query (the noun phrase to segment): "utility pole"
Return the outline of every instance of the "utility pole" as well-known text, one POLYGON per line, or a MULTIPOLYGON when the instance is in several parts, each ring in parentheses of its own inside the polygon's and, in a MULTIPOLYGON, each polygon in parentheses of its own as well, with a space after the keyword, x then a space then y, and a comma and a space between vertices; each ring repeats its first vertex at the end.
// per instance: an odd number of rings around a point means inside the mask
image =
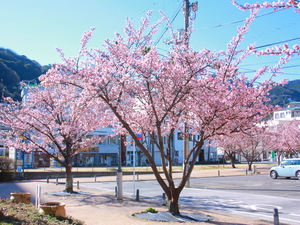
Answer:
POLYGON ((189 43, 189 39, 187 34, 188 34, 189 21, 190 15, 190 5, 189 0, 184 0, 184 10, 183 8, 184 12, 184 31, 185 31, 184 35, 184 39, 185 45, 188 45, 189 43))
MULTIPOLYGON (((185 31, 183 36, 184 40, 183 40, 185 45, 188 46, 189 42, 188 37, 189 17, 189 9, 190 5, 189 4, 189 0, 184 0, 184 31, 185 31)), ((185 121, 184 128, 184 132, 185 132, 183 144, 184 152, 184 163, 186 162, 186 172, 187 174, 188 172, 189 166, 189 162, 187 162, 186 161, 188 160, 189 143, 188 126, 188 125, 185 121)), ((188 177, 187 185, 185 186, 190 187, 190 180, 188 177)))
MULTIPOLYGON (((184 39, 183 41, 187 48, 189 44, 189 36, 188 32, 190 15, 190 8, 192 8, 192 12, 196 12, 198 8, 198 4, 197 2, 193 2, 190 6, 190 4, 189 0, 184 0, 184 9, 183 7, 184 15, 184 33, 183 37, 184 39)), ((183 168, 184 166, 184 162, 188 160, 189 148, 189 135, 188 125, 185 121, 184 126, 184 130, 185 134, 184 136, 183 147, 184 151, 183 154, 184 158, 183 163, 183 168)), ((189 162, 186 162, 186 173, 188 173, 189 166, 189 162)), ((188 179, 187 183, 187 187, 190 187, 190 179, 188 179)))

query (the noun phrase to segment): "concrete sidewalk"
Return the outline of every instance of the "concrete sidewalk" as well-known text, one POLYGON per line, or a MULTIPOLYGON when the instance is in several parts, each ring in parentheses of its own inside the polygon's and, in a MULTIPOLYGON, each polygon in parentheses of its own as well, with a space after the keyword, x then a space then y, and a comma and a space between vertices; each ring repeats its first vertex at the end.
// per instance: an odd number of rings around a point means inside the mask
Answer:
MULTIPOLYGON (((113 191, 111 193, 99 191, 79 189, 80 192, 88 192, 91 194, 83 195, 59 196, 48 195, 44 193, 59 192, 64 189, 64 179, 59 179, 56 185, 56 179, 51 179, 49 183, 45 180, 30 180, 11 182, 4 182, 0 183, 0 198, 9 198, 11 192, 27 192, 31 193, 31 201, 34 205, 36 197, 36 186, 40 184, 42 193, 41 199, 41 203, 52 201, 66 203, 66 209, 67 215, 86 222, 87 225, 109 225, 113 224, 120 225, 154 225, 175 224, 170 222, 161 222, 147 221, 130 217, 131 214, 144 211, 147 207, 152 207, 159 211, 165 211, 167 210, 166 206, 162 206, 161 202, 158 202, 154 200, 144 200, 142 199, 138 202, 134 201, 131 196, 124 196, 123 200, 117 200, 113 191)), ((249 220, 245 218, 232 217, 211 211, 190 211, 188 208, 180 207, 181 212, 198 213, 202 213, 205 215, 213 216, 214 220, 210 222, 201 224, 247 225, 258 225, 269 224, 271 223, 249 220)), ((195 170, 191 177, 235 176, 233 175, 245 175, 246 171, 244 167, 238 165, 236 169, 223 168, 211 170, 195 170)), ((77 191, 76 186, 77 181, 82 182, 95 182, 95 177, 91 178, 74 178, 74 190, 77 191)), ((116 181, 116 176, 111 176, 109 177, 97 177, 97 182, 116 181)), ((139 180, 146 180, 155 179, 151 173, 146 175, 139 175, 139 180)), ((260 168, 258 164, 257 171, 262 174, 268 173, 269 167, 264 167, 260 168)), ((123 180, 132 180, 133 176, 123 176, 123 180)), ((175 178, 180 178, 181 173, 174 174, 175 178)))

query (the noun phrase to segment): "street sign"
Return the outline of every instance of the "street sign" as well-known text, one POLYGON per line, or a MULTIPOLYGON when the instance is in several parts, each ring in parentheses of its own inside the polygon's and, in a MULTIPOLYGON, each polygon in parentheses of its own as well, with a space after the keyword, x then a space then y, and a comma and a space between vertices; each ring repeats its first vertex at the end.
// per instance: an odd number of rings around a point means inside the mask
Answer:
POLYGON ((137 139, 142 139, 143 137, 143 135, 141 134, 136 134, 137 139))
POLYGON ((16 160, 23 160, 24 156, 24 152, 17 150, 16 155, 16 160))

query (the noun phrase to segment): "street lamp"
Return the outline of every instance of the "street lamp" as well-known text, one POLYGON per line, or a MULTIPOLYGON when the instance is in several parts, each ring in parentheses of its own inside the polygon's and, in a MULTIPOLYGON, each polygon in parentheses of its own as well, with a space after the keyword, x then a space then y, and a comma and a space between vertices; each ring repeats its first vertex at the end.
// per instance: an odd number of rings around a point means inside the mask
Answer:
POLYGON ((121 169, 122 161, 122 135, 120 135, 119 142, 119 147, 118 162, 117 179, 117 200, 123 200, 123 195, 122 178, 122 167, 121 169))

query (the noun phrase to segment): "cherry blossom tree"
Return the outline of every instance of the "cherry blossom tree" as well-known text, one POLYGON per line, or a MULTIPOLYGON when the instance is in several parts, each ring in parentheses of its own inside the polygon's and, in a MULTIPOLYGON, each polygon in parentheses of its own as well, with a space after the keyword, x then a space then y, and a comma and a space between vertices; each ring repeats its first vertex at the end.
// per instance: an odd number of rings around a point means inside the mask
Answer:
POLYGON ((280 143, 282 143, 282 125, 277 125, 275 126, 270 126, 268 129, 267 133, 269 141, 269 142, 264 143, 270 148, 270 151, 272 151, 277 154, 276 155, 277 161, 279 166, 281 159, 282 157, 283 159, 284 151, 282 148, 280 143))
POLYGON ((217 140, 214 140, 215 145, 220 148, 223 152, 230 160, 232 168, 236 168, 235 164, 236 156, 237 155, 240 153, 240 149, 239 146, 236 145, 236 140, 231 136, 219 136, 217 140))
MULTIPOLYGON (((267 104, 266 94, 275 84, 270 80, 255 86, 255 81, 270 69, 275 76, 293 53, 297 53, 297 47, 276 53, 285 55, 290 54, 272 68, 264 67, 257 71, 253 79, 248 79, 238 71, 240 63, 248 56, 252 54, 263 55, 254 50, 254 44, 243 50, 240 46, 243 39, 260 8, 255 7, 250 9, 251 15, 245 21, 245 25, 238 28, 237 34, 229 43, 226 50, 218 52, 206 49, 196 52, 188 44, 187 39, 191 36, 192 30, 188 30, 183 37, 184 41, 177 39, 175 33, 171 32, 173 36, 173 44, 168 53, 162 56, 158 51, 152 40, 161 21, 150 26, 151 11, 141 22, 137 29, 129 19, 125 28, 125 35, 116 34, 114 39, 106 40, 103 49, 88 49, 87 44, 92 35, 94 29, 87 31, 84 35, 81 42, 81 48, 77 57, 68 58, 61 49, 58 50, 62 58, 62 62, 55 65, 40 79, 45 86, 60 83, 81 88, 83 93, 90 98, 94 98, 100 108, 109 107, 111 115, 109 121, 114 128, 116 133, 130 135, 133 141, 146 157, 158 182, 166 194, 169 204, 169 211, 176 215, 180 214, 178 203, 180 194, 190 176, 198 156, 205 141, 213 139, 220 135, 225 135, 248 130, 272 112, 272 106, 267 104), (172 141, 175 131, 179 131, 185 137, 192 135, 198 137, 184 159, 182 177, 180 182, 176 185, 173 179, 172 160, 172 141), (159 174, 157 164, 151 154, 151 150, 135 134, 141 134, 145 137, 149 137, 160 153, 163 175, 159 174)), ((276 54, 270 50, 267 54, 276 54)), ((168 20, 163 16, 163 21, 168 20)))
POLYGON ((95 136, 91 138, 87 135, 101 126, 99 115, 94 109, 92 100, 89 101, 81 96, 80 90, 74 86, 69 86, 57 84, 55 86, 49 87, 27 87, 28 92, 25 97, 26 100, 21 103, 15 102, 11 99, 7 98, 8 104, 0 107, 0 123, 5 126, 12 128, 8 133, 2 134, 6 137, 2 141, 6 146, 15 148, 24 152, 41 151, 64 166, 66 171, 66 187, 65 191, 69 192, 73 192, 72 172, 71 157, 75 155, 79 149, 88 148, 93 147, 99 140, 95 136))
POLYGON ((291 155, 298 157, 299 156, 300 146, 300 121, 296 120, 290 120, 292 121, 287 121, 281 124, 278 124, 273 126, 271 125, 268 130, 268 136, 269 142, 265 143, 271 150, 276 152, 277 154, 277 161, 279 165, 281 161, 281 158, 285 156, 288 157, 291 155))
POLYGON ((300 146, 300 121, 296 120, 292 120, 287 122, 281 126, 281 136, 282 138, 279 143, 280 145, 281 151, 283 151, 285 152, 287 157, 289 157, 289 155, 293 155, 297 157, 299 156, 300 146))
POLYGON ((216 140, 217 145, 222 148, 225 154, 229 155, 229 159, 233 154, 239 154, 246 159, 248 165, 248 169, 252 171, 252 165, 254 161, 261 160, 261 157, 263 157, 263 153, 268 152, 274 148, 274 144, 270 143, 270 138, 269 133, 266 126, 262 126, 259 124, 260 126, 256 126, 246 131, 239 132, 231 134, 228 136, 220 136, 218 140, 216 140))
POLYGON ((240 139, 236 143, 237 145, 240 149, 241 156, 245 158, 248 164, 248 169, 252 171, 252 166, 253 162, 262 160, 263 158, 263 153, 268 152, 273 149, 274 145, 270 144, 270 140, 268 135, 266 131, 267 127, 256 127, 252 129, 245 133, 240 133, 236 135, 236 140, 240 139))

